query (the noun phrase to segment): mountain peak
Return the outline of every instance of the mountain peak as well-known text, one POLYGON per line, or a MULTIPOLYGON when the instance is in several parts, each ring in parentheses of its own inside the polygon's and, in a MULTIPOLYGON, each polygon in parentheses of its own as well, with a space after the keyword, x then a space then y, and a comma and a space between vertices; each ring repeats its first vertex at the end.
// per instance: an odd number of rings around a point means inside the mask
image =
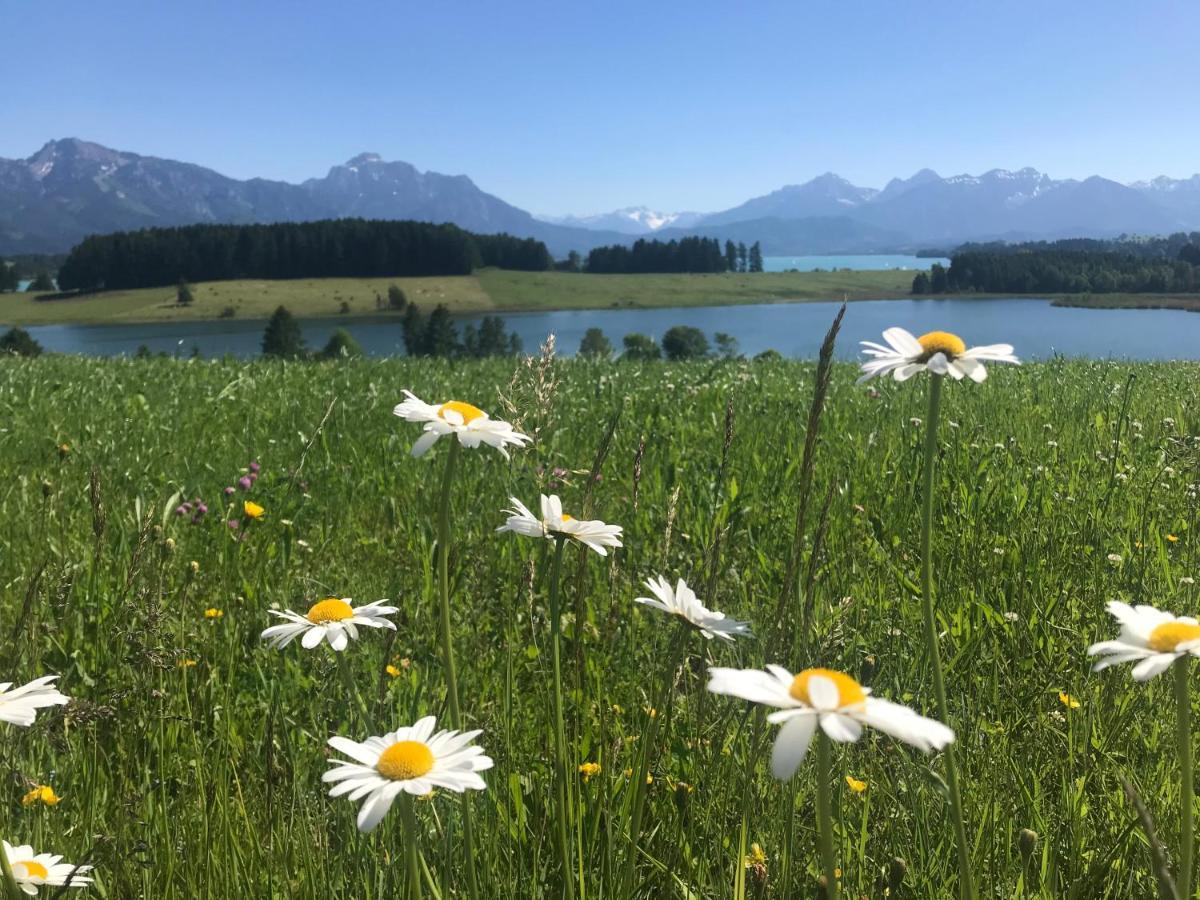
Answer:
POLYGON ((370 152, 362 152, 347 161, 346 166, 356 166, 374 163, 382 163, 383 159, 379 154, 370 152))

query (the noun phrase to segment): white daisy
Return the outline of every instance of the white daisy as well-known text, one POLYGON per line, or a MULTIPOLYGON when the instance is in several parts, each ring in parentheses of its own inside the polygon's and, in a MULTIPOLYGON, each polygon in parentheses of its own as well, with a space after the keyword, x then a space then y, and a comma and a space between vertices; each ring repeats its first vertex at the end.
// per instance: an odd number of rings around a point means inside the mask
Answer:
POLYGON ((335 651, 344 651, 350 639, 358 639, 358 626, 395 629, 395 624, 383 617, 396 613, 396 607, 386 605, 387 600, 376 601, 360 607, 352 607, 350 599, 326 598, 312 605, 306 614, 301 615, 290 610, 279 611, 269 610, 272 615, 285 619, 285 623, 269 627, 262 632, 261 638, 277 648, 284 648, 298 636, 303 634, 302 645, 305 649, 315 648, 325 639, 335 651))
POLYGON ((51 675, 42 677, 14 690, 10 690, 12 683, 0 683, 0 721, 28 727, 34 723, 37 709, 69 703, 69 698, 60 693, 52 684, 59 676, 51 675))
POLYGON ((891 371, 896 381, 905 381, 911 376, 927 369, 938 375, 949 375, 957 381, 966 376, 977 382, 985 381, 987 374, 983 362, 987 361, 1020 364, 1011 344, 987 345, 968 349, 961 338, 949 332, 935 331, 915 337, 903 328, 895 327, 883 331, 883 337, 889 346, 862 340, 865 354, 873 358, 863 364, 860 382, 891 371))
POLYGON ((61 862, 62 856, 45 853, 35 854, 31 845, 13 846, 3 840, 3 851, 6 855, 18 887, 28 896, 37 896, 39 887, 85 887, 93 880, 86 874, 94 868, 89 865, 75 865, 61 862))
POLYGON ((504 511, 508 517, 504 525, 497 528, 498 532, 511 531, 528 537, 542 537, 552 540, 559 536, 565 535, 589 547, 602 556, 607 556, 607 548, 618 548, 622 546, 621 537, 623 530, 621 526, 607 524, 599 520, 580 520, 563 513, 560 498, 556 495, 540 495, 541 518, 536 517, 518 498, 510 497, 513 508, 504 511))
POLYGON ((831 740, 850 743, 858 739, 865 723, 923 751, 943 748, 954 740, 954 732, 942 723, 921 716, 906 707, 869 696, 871 692, 849 675, 828 669, 807 669, 794 676, 781 666, 769 665, 767 671, 711 668, 708 690, 780 708, 768 716, 768 722, 783 724, 773 748, 771 763, 773 775, 782 781, 790 778, 803 760, 818 724, 831 740))
POLYGON ((468 789, 484 790, 486 785, 478 773, 492 768, 494 760, 483 754, 483 748, 469 743, 482 732, 434 731, 436 719, 429 715, 410 727, 403 727, 383 736, 373 736, 360 743, 338 736, 328 739, 328 745, 355 761, 330 760, 336 767, 325 773, 322 780, 327 783, 339 782, 330 791, 331 798, 346 795, 353 801, 366 797, 356 822, 360 831, 369 832, 377 826, 401 791, 420 796, 439 788, 461 793, 468 789))
POLYGON ((1147 605, 1132 607, 1121 601, 1110 601, 1106 607, 1122 626, 1116 640, 1098 642, 1089 647, 1088 655, 1103 657, 1095 663, 1094 670, 1098 671, 1112 665, 1140 660, 1131 672, 1135 681, 1144 682, 1159 674, 1177 660, 1188 655, 1200 657, 1200 624, 1193 617, 1178 617, 1147 605))
POLYGON ((427 404, 405 389, 406 399, 394 408, 394 414, 408 421, 425 423, 424 433, 412 447, 412 455, 419 458, 443 435, 456 434, 461 445, 468 448, 478 447, 481 443, 492 446, 508 459, 507 445, 522 446, 533 440, 528 436, 518 432, 507 422, 490 419, 487 413, 468 403, 454 400, 435 405, 427 404))
POLYGON ((748 623, 728 618, 723 613, 707 609, 698 599, 694 591, 680 578, 673 589, 665 578, 659 576, 655 579, 647 579, 645 583, 657 599, 642 597, 634 598, 636 602, 679 617, 693 626, 707 639, 715 637, 731 642, 737 637, 748 637, 752 634, 748 623))

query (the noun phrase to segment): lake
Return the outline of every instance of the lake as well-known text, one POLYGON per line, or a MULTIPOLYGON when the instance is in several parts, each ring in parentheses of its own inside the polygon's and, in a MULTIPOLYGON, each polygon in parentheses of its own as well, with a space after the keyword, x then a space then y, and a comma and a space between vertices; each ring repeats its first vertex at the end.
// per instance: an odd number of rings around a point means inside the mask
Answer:
POLYGON ((768 272, 779 272, 793 269, 801 271, 848 269, 855 270, 885 270, 892 269, 915 270, 927 270, 936 262, 948 267, 951 261, 947 258, 925 258, 908 255, 894 254, 857 254, 859 255, 823 256, 764 256, 764 270, 768 272))
MULTIPOLYGON (((1057 307, 1042 299, 944 299, 861 301, 849 304, 838 347, 842 358, 856 357, 858 340, 878 340, 883 329, 897 324, 917 334, 932 330, 953 330, 971 345, 1003 342, 1012 343, 1022 358, 1044 358, 1057 354, 1103 358, 1154 359, 1200 359, 1200 314, 1174 310, 1106 310, 1057 307)), ((534 352, 549 332, 555 333, 560 354, 574 354, 587 327, 600 327, 618 349, 625 334, 638 331, 659 338, 672 325, 686 324, 698 327, 710 337, 717 331, 733 334, 747 356, 772 348, 789 357, 813 358, 839 304, 823 302, 678 308, 577 310, 553 312, 510 313, 504 316, 509 328, 521 335, 526 352, 534 352)), ((264 321, 221 320, 208 322, 101 325, 57 325, 30 327, 28 331, 49 351, 95 355, 133 354, 144 343, 151 351, 187 355, 195 346, 204 357, 228 354, 248 358, 259 354, 264 321)), ((403 355, 400 320, 341 320, 329 318, 301 321, 308 347, 319 349, 337 326, 345 327, 371 356, 403 355)), ((457 323, 478 322, 479 316, 460 317, 457 323)))

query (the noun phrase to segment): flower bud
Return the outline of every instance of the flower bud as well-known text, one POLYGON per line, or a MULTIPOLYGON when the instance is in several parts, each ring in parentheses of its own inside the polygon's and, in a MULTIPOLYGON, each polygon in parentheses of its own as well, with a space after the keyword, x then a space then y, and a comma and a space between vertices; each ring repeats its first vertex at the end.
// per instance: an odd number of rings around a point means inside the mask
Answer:
POLYGON ((1036 832, 1028 828, 1022 828, 1018 834, 1017 843, 1019 851, 1021 855, 1023 864, 1027 864, 1035 850, 1038 842, 1039 837, 1036 832))
POLYGON ((903 882, 907 871, 907 863, 902 857, 896 856, 889 862, 888 869, 888 885, 892 892, 897 891, 903 882))

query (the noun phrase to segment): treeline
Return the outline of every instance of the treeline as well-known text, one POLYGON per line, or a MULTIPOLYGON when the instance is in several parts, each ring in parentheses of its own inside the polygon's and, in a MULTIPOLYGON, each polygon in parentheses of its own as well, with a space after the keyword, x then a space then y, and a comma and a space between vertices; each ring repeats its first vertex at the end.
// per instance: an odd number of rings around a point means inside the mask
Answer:
POLYGON ((745 245, 740 245, 740 252, 731 242, 727 242, 724 251, 718 239, 697 237, 666 241, 639 239, 630 246, 616 245, 597 247, 589 252, 586 263, 586 272, 600 274, 667 273, 715 273, 727 271, 762 271, 762 254, 758 242, 747 252, 745 245))
POLYGON ((159 228, 89 237, 74 248, 60 267, 58 280, 61 290, 121 289, 173 285, 182 279, 190 282, 252 278, 267 279, 463 275, 483 266, 536 271, 552 268, 553 259, 543 242, 504 234, 478 235, 452 225, 407 221, 345 219, 312 222, 259 225, 197 225, 173 228, 159 228))
POLYGON ((934 263, 929 273, 920 273, 913 279, 913 294, 936 294, 962 292, 1012 293, 1152 293, 1193 292, 1200 288, 1200 233, 1192 235, 1196 240, 1155 239, 1136 242, 1115 242, 1075 240, 1036 244, 962 248, 953 255, 949 269, 934 263), (1168 246, 1174 250, 1169 256, 1164 251, 1168 246))
POLYGON ((1050 241, 1033 241, 1012 243, 1001 241, 963 243, 952 252, 939 255, 951 257, 959 253, 974 253, 978 252, 1012 254, 1045 251, 1056 252, 1119 253, 1149 260, 1176 260, 1187 245, 1200 246, 1200 231, 1174 233, 1167 236, 1131 236, 1125 235, 1115 238, 1073 238, 1050 241))

